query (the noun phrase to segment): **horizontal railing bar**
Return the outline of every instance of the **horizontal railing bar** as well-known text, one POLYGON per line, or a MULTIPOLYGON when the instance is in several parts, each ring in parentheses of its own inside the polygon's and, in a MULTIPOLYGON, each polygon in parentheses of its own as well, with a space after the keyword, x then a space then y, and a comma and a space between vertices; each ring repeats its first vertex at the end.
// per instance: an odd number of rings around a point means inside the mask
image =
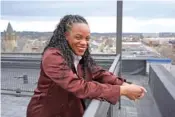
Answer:
MULTIPOLYGON (((105 117, 105 113, 106 115, 107 113, 110 106, 111 105, 107 102, 105 102, 93 99, 86 110, 83 116, 84 117, 103 117, 103 116, 105 117), (103 112, 104 114, 102 114, 103 112), (99 111, 100 110, 102 111, 99 111)), ((118 62, 119 62, 120 54, 116 56, 115 59, 112 64, 109 70, 109 72, 116 73, 115 70, 117 65, 117 67, 119 67, 118 62)))
MULTIPOLYGON (((6 55, 41 55, 43 53, 1 53, 1 56, 6 55)), ((101 53, 97 54, 93 54, 93 53, 90 55, 95 56, 107 56, 105 55, 111 56, 115 56, 117 54, 113 53, 115 54, 105 54, 107 53, 103 54, 101 53)))
POLYGON ((114 71, 118 62, 119 62, 120 57, 120 53, 119 55, 117 55, 115 59, 114 60, 114 61, 111 66, 109 70, 109 72, 115 73, 114 72, 114 71))

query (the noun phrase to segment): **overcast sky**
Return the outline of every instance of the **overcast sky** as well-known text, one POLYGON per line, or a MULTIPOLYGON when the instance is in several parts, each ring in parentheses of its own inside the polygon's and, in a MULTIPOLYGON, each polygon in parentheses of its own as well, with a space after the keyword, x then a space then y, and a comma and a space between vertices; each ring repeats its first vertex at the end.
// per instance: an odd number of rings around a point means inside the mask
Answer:
MULTIPOLYGON (((50 1, 28 0, 19 1, 21 0, 16 1, 2 0, 1 3, 1 11, 0 32, 6 29, 8 22, 11 22, 13 28, 18 31, 53 31, 56 25, 58 24, 60 17, 62 17, 66 14, 79 14, 85 17, 88 21, 92 32, 116 32, 116 1, 99 1, 101 0, 95 1, 67 1, 69 0, 61 1, 50 1)), ((172 0, 142 1, 135 0, 135 1, 124 0, 123 9, 123 32, 175 32, 175 1, 172 0)))

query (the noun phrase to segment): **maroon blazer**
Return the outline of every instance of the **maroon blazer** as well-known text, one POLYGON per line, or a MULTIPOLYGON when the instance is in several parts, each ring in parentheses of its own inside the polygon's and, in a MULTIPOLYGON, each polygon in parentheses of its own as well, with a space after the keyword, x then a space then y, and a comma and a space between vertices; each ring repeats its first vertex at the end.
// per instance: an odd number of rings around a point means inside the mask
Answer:
POLYGON ((27 108, 27 117, 82 117, 84 112, 83 104, 81 99, 92 99, 105 100, 112 104, 116 104, 119 98, 120 94, 120 86, 124 81, 124 80, 115 76, 111 73, 105 70, 98 66, 92 71, 86 69, 85 71, 87 75, 87 79, 83 80, 83 73, 82 66, 79 62, 77 69, 78 73, 73 72, 71 68, 69 68, 62 54, 58 49, 54 48, 48 48, 45 52, 42 58, 41 67, 40 78, 39 76, 38 84, 30 101, 27 108))

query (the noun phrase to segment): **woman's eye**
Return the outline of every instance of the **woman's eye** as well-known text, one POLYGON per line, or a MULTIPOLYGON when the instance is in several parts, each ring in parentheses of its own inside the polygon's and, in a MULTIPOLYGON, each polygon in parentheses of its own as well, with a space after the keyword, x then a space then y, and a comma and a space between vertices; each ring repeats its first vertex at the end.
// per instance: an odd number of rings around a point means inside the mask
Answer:
POLYGON ((80 37, 76 37, 76 39, 80 40, 82 38, 80 37))
POLYGON ((90 38, 86 38, 86 41, 90 41, 90 38))

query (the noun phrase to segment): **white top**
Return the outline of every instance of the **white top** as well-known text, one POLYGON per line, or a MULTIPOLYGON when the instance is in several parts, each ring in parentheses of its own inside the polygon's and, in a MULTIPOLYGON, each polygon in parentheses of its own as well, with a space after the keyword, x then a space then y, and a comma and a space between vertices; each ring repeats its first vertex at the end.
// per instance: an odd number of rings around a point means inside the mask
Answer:
POLYGON ((74 61, 74 63, 76 71, 77 71, 77 67, 79 63, 79 61, 83 58, 80 56, 78 56, 73 53, 74 61))

